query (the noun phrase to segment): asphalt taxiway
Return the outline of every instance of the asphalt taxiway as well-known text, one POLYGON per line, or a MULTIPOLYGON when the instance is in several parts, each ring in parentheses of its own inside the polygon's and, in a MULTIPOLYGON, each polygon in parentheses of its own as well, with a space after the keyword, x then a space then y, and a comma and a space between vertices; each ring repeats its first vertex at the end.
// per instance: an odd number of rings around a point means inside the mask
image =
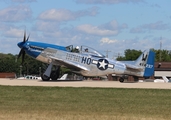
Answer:
POLYGON ((9 79, 2 79, 1 77, 0 81, 0 85, 15 86, 43 86, 60 87, 93 87, 110 88, 139 88, 156 89, 171 89, 171 83, 163 83, 145 82, 133 82, 121 83, 117 81, 94 81, 90 80, 76 81, 51 81, 33 80, 27 80, 9 79))

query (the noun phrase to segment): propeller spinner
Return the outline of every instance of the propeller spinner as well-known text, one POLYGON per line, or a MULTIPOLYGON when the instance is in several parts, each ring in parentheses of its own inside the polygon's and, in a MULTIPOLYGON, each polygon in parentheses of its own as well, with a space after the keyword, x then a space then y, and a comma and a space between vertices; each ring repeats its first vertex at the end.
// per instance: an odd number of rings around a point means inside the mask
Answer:
POLYGON ((24 36, 23 41, 18 43, 18 46, 22 49, 20 51, 17 59, 19 59, 22 54, 22 66, 23 64, 25 55, 25 51, 23 47, 24 44, 26 44, 24 43, 28 41, 29 37, 29 35, 26 40, 26 32, 24 32, 24 36))

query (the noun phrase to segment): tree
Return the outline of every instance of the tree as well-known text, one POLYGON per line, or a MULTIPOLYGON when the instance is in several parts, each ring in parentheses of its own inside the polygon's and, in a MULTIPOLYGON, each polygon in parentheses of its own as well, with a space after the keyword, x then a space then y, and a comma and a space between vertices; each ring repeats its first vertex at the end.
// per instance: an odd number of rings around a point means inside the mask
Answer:
POLYGON ((23 75, 32 74, 37 75, 41 73, 39 72, 43 72, 44 72, 43 69, 41 69, 41 71, 40 70, 40 68, 44 68, 43 67, 43 64, 45 64, 41 62, 36 60, 33 58, 27 55, 26 54, 25 59, 23 65, 21 65, 21 58, 17 60, 17 55, 7 54, 0 53, 0 72, 14 72, 18 75, 20 74, 20 70, 22 67, 22 73, 23 75))
POLYGON ((156 53, 155 56, 155 61, 160 62, 167 62, 171 61, 171 51, 167 50, 152 50, 156 53))
POLYGON ((126 49, 124 53, 126 55, 124 57, 120 56, 116 59, 118 60, 122 60, 120 61, 126 60, 124 61, 129 60, 131 60, 129 61, 134 60, 135 60, 139 57, 142 52, 143 51, 132 49, 133 50, 129 49, 126 49))
MULTIPOLYGON (((158 62, 167 62, 171 61, 171 51, 167 50, 160 50, 150 49, 155 52, 155 61, 158 62)), ((131 49, 133 50, 129 49, 126 49, 125 52, 125 56, 124 57, 120 56, 116 59, 122 61, 132 60, 135 60, 139 57, 142 52, 143 51, 137 50, 131 49)))

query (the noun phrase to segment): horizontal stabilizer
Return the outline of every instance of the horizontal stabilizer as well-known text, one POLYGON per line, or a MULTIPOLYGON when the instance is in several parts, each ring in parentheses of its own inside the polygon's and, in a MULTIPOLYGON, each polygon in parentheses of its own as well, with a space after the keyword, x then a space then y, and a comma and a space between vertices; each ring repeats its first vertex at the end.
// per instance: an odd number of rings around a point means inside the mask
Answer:
POLYGON ((126 67, 129 69, 142 70, 143 68, 135 65, 127 64, 126 63, 126 67))

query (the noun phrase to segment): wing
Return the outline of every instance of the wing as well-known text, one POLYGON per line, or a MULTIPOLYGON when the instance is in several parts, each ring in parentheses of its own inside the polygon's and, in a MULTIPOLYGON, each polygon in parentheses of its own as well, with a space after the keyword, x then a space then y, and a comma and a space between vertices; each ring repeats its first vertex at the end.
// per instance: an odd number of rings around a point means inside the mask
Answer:
POLYGON ((51 56, 49 57, 57 62, 57 63, 66 67, 73 70, 78 71, 84 70, 85 71, 91 71, 89 69, 85 67, 80 65, 77 63, 66 60, 65 60, 51 56))

